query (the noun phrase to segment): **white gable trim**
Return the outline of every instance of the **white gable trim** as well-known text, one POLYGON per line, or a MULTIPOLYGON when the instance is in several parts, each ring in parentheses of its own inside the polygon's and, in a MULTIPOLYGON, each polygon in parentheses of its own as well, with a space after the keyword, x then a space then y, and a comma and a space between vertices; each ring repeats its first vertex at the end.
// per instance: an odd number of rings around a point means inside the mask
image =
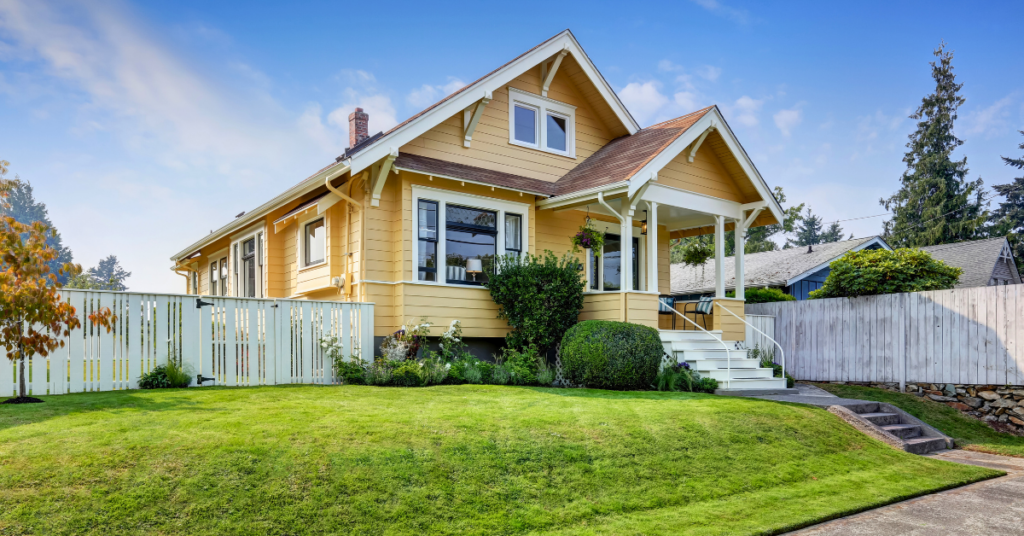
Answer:
MULTIPOLYGON (((839 257, 836 257, 831 260, 821 264, 811 269, 788 280, 785 286, 790 286, 810 276, 827 267, 839 257)), ((877 236, 847 251, 857 251, 868 248, 873 245, 877 245, 887 250, 892 250, 892 248, 883 240, 881 236, 877 236)))
POLYGON ((564 50, 570 52, 631 135, 640 129, 626 108, 583 50, 570 31, 566 30, 541 46, 518 58, 503 68, 489 75, 447 101, 429 110, 419 117, 391 133, 377 140, 369 147, 355 154, 350 161, 353 176, 389 154, 389 147, 400 147, 420 136, 453 115, 460 112, 508 84, 512 80, 564 50))
POLYGON ((779 222, 784 221, 784 215, 781 207, 767 185, 725 121, 716 106, 709 111, 685 132, 638 171, 629 180, 629 195, 631 196, 670 162, 683 152, 685 148, 705 133, 711 126, 719 131, 731 152, 737 159, 746 174, 751 180, 763 200, 768 202, 768 208, 779 222))

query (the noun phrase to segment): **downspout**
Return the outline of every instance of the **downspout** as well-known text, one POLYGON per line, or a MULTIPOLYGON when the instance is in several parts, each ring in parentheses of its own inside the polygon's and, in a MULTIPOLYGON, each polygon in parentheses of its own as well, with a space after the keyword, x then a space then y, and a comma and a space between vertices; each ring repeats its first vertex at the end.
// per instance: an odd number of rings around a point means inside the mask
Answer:
MULTIPOLYGON (((351 240, 351 214, 353 205, 357 207, 362 211, 363 205, 348 195, 333 186, 331 183, 332 178, 329 176, 325 178, 325 185, 328 190, 347 202, 346 213, 346 232, 349 237, 347 248, 348 264, 349 269, 345 270, 346 275, 352 273, 351 266, 352 261, 351 240)), ((350 177, 349 186, 351 191, 351 186, 355 179, 350 177)), ((346 300, 350 300, 351 295, 346 293, 346 300)), ((351 280, 347 284, 351 286, 351 280)))

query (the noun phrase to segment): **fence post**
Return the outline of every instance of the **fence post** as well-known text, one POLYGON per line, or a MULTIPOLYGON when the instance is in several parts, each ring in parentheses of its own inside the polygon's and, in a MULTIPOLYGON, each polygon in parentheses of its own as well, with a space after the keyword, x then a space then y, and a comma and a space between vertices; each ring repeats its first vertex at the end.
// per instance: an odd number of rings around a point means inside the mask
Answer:
POLYGON ((277 361, 278 353, 276 333, 276 316, 279 307, 276 300, 271 304, 267 304, 264 308, 263 328, 264 336, 264 353, 265 373, 266 377, 265 381, 266 385, 276 385, 277 381, 278 362, 277 361))

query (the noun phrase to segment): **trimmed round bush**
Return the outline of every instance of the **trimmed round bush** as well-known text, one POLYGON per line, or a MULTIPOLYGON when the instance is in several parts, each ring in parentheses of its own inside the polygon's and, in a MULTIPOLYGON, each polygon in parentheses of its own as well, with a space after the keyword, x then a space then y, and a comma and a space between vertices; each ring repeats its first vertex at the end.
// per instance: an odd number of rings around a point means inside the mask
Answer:
POLYGON ((657 330, 647 326, 622 322, 592 320, 581 322, 569 329, 563 337, 560 352, 563 375, 571 384, 603 389, 624 390, 650 389, 658 373, 664 350, 657 330))

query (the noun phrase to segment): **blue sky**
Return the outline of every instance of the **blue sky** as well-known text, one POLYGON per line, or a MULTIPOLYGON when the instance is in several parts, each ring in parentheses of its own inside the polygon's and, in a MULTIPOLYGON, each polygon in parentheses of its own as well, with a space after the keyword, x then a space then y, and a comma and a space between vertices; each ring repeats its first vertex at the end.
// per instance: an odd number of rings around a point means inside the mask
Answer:
MULTIPOLYGON (((1024 61, 1018 33, 1024 4, 915 2, 775 3, 704 0, 667 2, 532 2, 474 4, 334 2, 71 2, 0 0, 0 154, 22 178, 30 180, 77 259, 87 267, 113 252, 134 275, 128 283, 133 290, 180 291, 182 279, 170 272, 169 256, 332 161, 347 146, 347 114, 357 105, 371 113, 371 132, 387 128, 464 83, 473 80, 564 28, 570 28, 642 126, 717 103, 769 184, 784 186, 791 203, 806 202, 828 221, 883 214, 877 200, 896 189, 912 112, 933 86, 928 65, 932 51, 943 38, 956 53, 954 64, 966 98, 957 127, 973 178, 981 176, 987 185, 1008 182, 1014 175, 998 156, 1018 156, 1024 122, 1024 61)), ((844 229, 860 237, 880 232, 883 217, 842 222, 844 229)))

